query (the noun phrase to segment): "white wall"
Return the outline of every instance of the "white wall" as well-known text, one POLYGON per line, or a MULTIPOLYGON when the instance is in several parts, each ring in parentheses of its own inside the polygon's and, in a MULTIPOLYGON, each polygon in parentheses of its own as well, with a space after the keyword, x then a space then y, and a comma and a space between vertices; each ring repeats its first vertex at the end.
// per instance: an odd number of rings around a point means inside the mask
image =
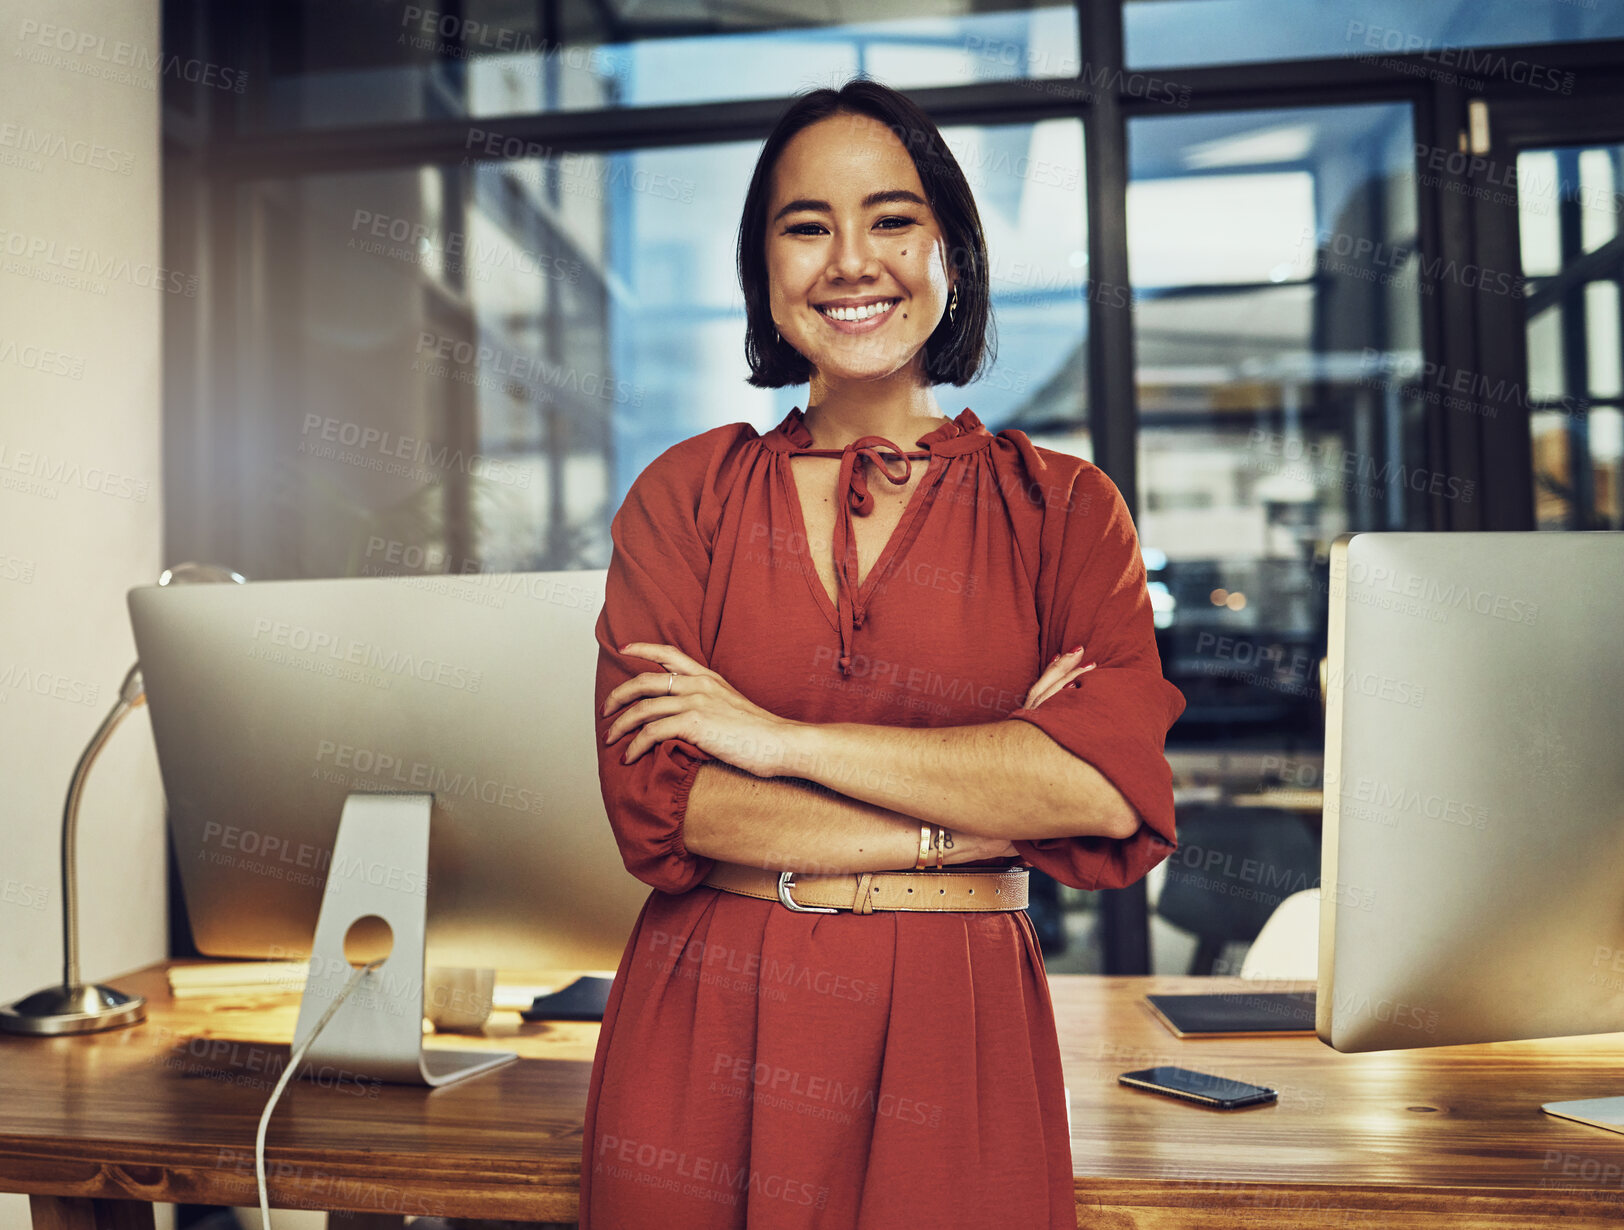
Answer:
MULTIPOLYGON (((161 568, 160 325, 167 280, 159 273, 160 214, 158 52, 159 0, 0 0, 0 539, 0 940, 0 1003, 61 980, 59 836, 64 793, 76 760, 112 702, 135 653, 123 596, 130 586, 153 582, 161 568)), ((145 709, 126 719, 91 776, 80 814, 79 873, 82 975, 105 981, 160 959, 165 952, 163 797, 145 709)), ((29 1225, 26 1197, 0 1195, 0 1230, 29 1225)), ((0 1047, 35 1044, 0 1036, 0 1047)))

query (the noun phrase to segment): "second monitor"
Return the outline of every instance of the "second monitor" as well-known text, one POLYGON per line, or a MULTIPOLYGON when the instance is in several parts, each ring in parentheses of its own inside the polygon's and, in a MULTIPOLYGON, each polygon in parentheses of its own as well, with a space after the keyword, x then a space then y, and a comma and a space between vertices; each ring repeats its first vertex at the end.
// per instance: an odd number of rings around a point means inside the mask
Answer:
MULTIPOLYGON (((1335 543, 1332 556, 1317 1034, 1337 1050, 1354 1051, 1610 1033, 1624 1029, 1624 876, 1624 646, 1618 633, 1624 604, 1624 533, 1349 534, 1335 543)), ((1598 1073, 1598 1092, 1624 1096, 1624 1067, 1598 1073)), ((1615 1097, 1620 1127, 1624 1131, 1624 1097, 1615 1097)))
POLYGON ((128 597, 188 915, 198 950, 219 957, 302 957, 310 953, 324 892, 403 894, 425 918, 428 965, 544 969, 615 969, 649 888, 626 871, 605 813, 598 775, 592 707, 604 572, 600 571, 290 581, 135 588, 128 597), (395 806, 376 815, 377 845, 335 850, 341 815, 352 795, 376 796, 395 806), (425 870, 411 858, 409 799, 432 797, 432 837, 425 870))

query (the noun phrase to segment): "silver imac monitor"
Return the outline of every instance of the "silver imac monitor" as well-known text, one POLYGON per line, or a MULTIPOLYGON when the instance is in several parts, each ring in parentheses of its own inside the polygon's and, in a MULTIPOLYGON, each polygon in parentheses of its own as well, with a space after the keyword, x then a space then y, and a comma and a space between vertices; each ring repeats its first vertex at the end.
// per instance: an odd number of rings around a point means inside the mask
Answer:
MULTIPOLYGON (((1342 1052, 1608 1033, 1624 1030, 1624 534, 1613 532, 1354 533, 1336 540, 1330 557, 1322 891, 1316 1020, 1317 1036, 1342 1052)), ((1624 1131, 1624 1068, 1602 1089, 1613 1108, 1549 1102, 1544 1109, 1590 1122, 1613 1111, 1624 1131)))
POLYGON ((424 966, 614 970, 649 888, 626 871, 605 814, 598 775, 592 710, 604 570, 137 587, 127 595, 187 910, 197 948, 208 956, 311 958, 304 1008, 321 976, 328 991, 349 977, 350 965, 328 970, 331 948, 318 933, 332 912, 339 944, 367 911, 389 923, 398 955, 379 970, 409 1024, 414 1061, 422 1015, 409 1004, 424 966))

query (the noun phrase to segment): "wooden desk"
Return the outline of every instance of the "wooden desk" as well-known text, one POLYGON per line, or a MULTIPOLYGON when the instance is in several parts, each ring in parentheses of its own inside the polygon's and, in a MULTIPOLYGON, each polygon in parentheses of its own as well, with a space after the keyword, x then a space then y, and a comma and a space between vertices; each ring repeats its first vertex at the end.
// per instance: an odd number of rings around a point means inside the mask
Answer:
MULTIPOLYGON (((1624 1137, 1544 1115, 1540 1102, 1624 1091, 1624 1035, 1341 1055, 1310 1037, 1180 1041, 1156 1021, 1142 1002, 1144 992, 1235 989, 1239 978, 1052 976, 1070 1098, 1079 1225, 1184 1230, 1245 1226, 1291 1228, 1352 1223, 1378 1228, 1616 1226, 1624 1221, 1624 1137), (1279 1103, 1229 1112, 1207 1110, 1118 1086, 1119 1071, 1168 1062, 1275 1086, 1279 1103)), ((252 1147, 259 1114, 286 1060, 297 1012, 291 997, 230 1009, 171 998, 160 965, 112 982, 149 998, 149 1020, 133 1028, 76 1038, 0 1038, 0 1190, 29 1193, 38 1230, 151 1227, 151 1201, 257 1206, 252 1147)), ((432 1093, 404 1087, 294 1081, 275 1110, 268 1133, 267 1168, 272 1207, 358 1211, 379 1224, 415 1214, 569 1222, 576 1216, 582 1115, 597 1024, 524 1024, 514 1012, 498 1012, 482 1041, 459 1036, 443 1042, 518 1050, 521 1059, 491 1074, 432 1093)))

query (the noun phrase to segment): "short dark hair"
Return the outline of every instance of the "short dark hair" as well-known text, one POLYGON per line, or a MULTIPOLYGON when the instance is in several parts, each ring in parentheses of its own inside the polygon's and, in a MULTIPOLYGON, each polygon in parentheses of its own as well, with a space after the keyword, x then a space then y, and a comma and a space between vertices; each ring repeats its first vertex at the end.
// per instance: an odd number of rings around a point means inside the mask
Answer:
POLYGON ((924 370, 931 383, 968 384, 995 358, 996 346, 991 317, 987 250, 977 207, 962 170, 930 117, 904 94, 869 78, 854 78, 839 89, 819 88, 797 96, 783 113, 762 148, 745 199, 739 231, 737 261, 746 314, 745 354, 751 371, 746 383, 762 389, 809 383, 813 365, 787 342, 779 341, 771 314, 765 242, 772 174, 784 147, 798 132, 838 113, 865 115, 886 125, 910 154, 956 270, 957 301, 950 322, 946 315, 926 341, 924 370))

